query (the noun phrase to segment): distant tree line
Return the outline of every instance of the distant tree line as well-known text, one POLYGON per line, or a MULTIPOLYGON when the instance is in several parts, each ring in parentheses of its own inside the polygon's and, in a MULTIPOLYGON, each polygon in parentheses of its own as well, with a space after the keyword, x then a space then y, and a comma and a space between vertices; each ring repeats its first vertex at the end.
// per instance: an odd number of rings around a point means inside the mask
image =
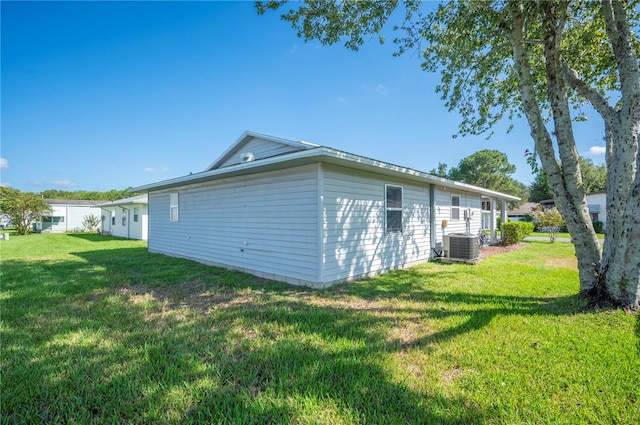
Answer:
POLYGON ((130 187, 120 190, 113 189, 105 192, 95 191, 82 191, 84 190, 74 191, 57 190, 51 189, 40 192, 39 195, 46 199, 84 200, 97 200, 112 201, 129 197, 134 196, 141 193, 133 193, 129 191, 132 188, 130 187))
MULTIPOLYGON (((441 177, 486 188, 492 190, 517 196, 521 198, 520 202, 511 202, 510 206, 514 207, 527 201, 538 202, 553 198, 545 173, 538 167, 533 167, 535 175, 534 181, 528 186, 510 177, 516 171, 516 167, 508 161, 507 155, 497 150, 484 149, 462 159, 456 167, 449 168, 446 163, 439 163, 437 168, 433 169, 428 173, 441 177)), ((607 171, 605 165, 595 165, 591 159, 579 157, 579 164, 582 175, 584 191, 588 193, 606 190, 606 181, 607 171)), ((536 158, 529 158, 527 162, 536 161, 536 158)))

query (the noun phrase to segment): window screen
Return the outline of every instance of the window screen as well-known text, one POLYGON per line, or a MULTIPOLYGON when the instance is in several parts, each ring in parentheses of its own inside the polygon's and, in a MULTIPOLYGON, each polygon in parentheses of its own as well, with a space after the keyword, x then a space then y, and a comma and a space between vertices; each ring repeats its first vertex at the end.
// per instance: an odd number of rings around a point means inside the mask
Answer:
POLYGON ((171 194, 170 195, 170 221, 178 221, 179 214, 178 204, 179 206, 178 193, 173 193, 171 194))
POLYGON ((403 212, 402 208, 403 202, 403 189, 399 186, 386 185, 386 203, 385 207, 386 211, 386 233, 393 233, 402 232, 402 218, 403 212))
POLYGON ((452 195, 451 198, 451 220, 459 220, 460 218, 460 196, 458 195, 452 195))

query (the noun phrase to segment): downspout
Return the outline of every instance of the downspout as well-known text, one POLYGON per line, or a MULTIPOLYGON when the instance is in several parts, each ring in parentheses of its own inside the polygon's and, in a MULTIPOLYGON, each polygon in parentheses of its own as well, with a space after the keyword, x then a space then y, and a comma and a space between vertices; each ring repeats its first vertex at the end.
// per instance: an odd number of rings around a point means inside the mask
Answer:
POLYGON ((130 211, 128 208, 122 207, 121 207, 122 209, 127 211, 127 238, 130 239, 130 211))
POLYGON ((429 256, 431 257, 435 251, 437 234, 436 221, 435 193, 435 185, 430 183, 429 188, 429 196, 430 212, 429 217, 430 227, 430 241, 431 251, 429 256))

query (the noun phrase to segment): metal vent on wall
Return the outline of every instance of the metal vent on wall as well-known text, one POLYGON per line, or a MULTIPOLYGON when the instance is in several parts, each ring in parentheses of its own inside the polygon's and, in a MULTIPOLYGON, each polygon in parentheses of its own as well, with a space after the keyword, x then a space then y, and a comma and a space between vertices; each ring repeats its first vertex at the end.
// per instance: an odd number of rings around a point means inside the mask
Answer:
POLYGON ((244 163, 254 161, 255 158, 253 153, 251 152, 240 153, 241 162, 244 163))

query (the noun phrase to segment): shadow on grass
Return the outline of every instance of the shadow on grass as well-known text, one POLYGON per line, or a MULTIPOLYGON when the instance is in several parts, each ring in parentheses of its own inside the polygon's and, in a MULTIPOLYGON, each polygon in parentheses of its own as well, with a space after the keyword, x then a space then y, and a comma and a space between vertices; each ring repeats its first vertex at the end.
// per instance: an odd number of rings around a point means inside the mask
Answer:
MULTIPOLYGON (((147 252, 145 248, 124 249, 75 253, 79 261, 41 263, 10 261, 3 263, 3 367, 2 416, 10 422, 153 422, 286 423, 299 422, 422 423, 459 424, 484 422, 488 413, 470 399, 418 390, 400 382, 384 367, 388 354, 440 342, 484 327, 498 315, 543 315, 572 313, 571 306, 563 299, 438 292, 423 287, 424 273, 410 270, 391 274, 386 289, 380 279, 320 292, 261 280, 250 275, 147 252), (401 314, 440 320, 459 317, 462 323, 405 342, 387 334, 401 314), (387 301, 396 297, 415 303, 395 307, 387 301), (415 306, 419 302, 439 303, 432 308, 415 306), (460 305, 474 306, 463 310, 460 305)), ((99 235, 77 235, 84 238, 105 238, 99 235)))
POLYGON ((128 239, 109 235, 103 235, 95 233, 66 233, 66 236, 72 237, 80 239, 91 242, 98 242, 102 243, 106 242, 127 240, 128 239))

